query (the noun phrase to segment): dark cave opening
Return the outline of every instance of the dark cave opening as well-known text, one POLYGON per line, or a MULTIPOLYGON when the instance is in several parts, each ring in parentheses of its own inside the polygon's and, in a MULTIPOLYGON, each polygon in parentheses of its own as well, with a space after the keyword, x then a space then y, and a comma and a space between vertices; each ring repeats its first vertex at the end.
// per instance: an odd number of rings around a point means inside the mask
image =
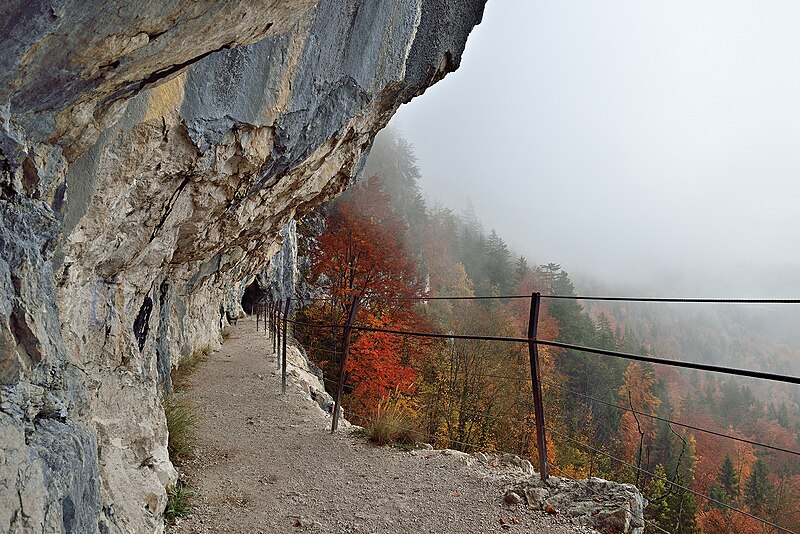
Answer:
POLYGON ((257 304, 266 297, 266 291, 262 289, 256 278, 252 283, 248 285, 244 292, 241 303, 243 310, 247 313, 252 315, 255 312, 257 304))

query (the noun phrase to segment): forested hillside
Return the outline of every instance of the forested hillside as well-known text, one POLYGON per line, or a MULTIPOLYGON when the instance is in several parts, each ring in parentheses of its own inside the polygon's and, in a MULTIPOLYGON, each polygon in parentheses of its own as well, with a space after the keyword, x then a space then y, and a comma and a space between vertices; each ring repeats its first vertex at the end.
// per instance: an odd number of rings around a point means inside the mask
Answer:
MULTIPOLYGON (((800 530, 800 463, 797 456, 775 449, 800 450, 800 388, 703 372, 633 362, 619 358, 540 347, 548 454, 554 473, 577 477, 595 476, 638 484, 650 501, 646 519, 667 532, 771 532, 775 530, 729 508, 737 508, 792 530, 800 530), (736 440, 696 430, 693 426, 740 439, 736 440), (691 492, 712 496, 711 502, 691 492), (746 443, 753 440, 773 448, 746 443)), ((322 298, 307 300, 299 315, 305 323, 344 324, 353 296, 362 299, 355 322, 363 326, 396 330, 525 337, 529 311, 528 299, 419 300, 415 297, 457 296, 577 295, 565 265, 536 262, 512 252, 495 230, 487 230, 471 208, 460 214, 445 206, 427 204, 418 187, 422 176, 410 144, 390 129, 377 138, 363 178, 342 197, 301 222, 301 252, 307 260, 303 293, 322 298)), ((348 364, 346 407, 354 421, 362 423, 391 415, 419 437, 441 447, 503 451, 523 455, 538 464, 527 345, 459 339, 429 339, 379 332, 355 331, 348 364)), ((760 335, 759 322, 770 322, 756 311, 722 311, 653 304, 584 304, 573 299, 543 300, 538 338, 680 360, 709 362, 781 373, 796 373, 800 352, 790 337, 760 335)), ((341 330, 306 328, 297 334, 333 384, 340 366, 341 330)))

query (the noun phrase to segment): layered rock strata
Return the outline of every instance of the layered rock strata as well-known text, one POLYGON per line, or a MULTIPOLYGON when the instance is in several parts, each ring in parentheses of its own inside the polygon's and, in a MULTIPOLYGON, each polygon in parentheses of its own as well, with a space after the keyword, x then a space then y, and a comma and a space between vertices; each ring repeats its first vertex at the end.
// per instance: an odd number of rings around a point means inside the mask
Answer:
POLYGON ((176 478, 166 452, 166 428, 159 398, 181 357, 219 342, 226 311, 237 309, 243 282, 252 279, 280 247, 279 231, 291 220, 340 192, 358 172, 374 136, 399 106, 458 66, 468 32, 480 21, 484 0, 323 0, 317 1, 192 0, 9 0, 0 9, 0 388, 0 532, 160 532, 166 485, 176 478))

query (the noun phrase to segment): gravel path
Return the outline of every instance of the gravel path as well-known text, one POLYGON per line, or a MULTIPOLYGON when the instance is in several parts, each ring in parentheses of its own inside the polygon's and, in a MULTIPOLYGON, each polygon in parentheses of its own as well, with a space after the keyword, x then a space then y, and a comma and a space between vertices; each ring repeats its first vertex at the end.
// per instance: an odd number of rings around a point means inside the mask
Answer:
POLYGON ((596 531, 566 524, 566 518, 503 503, 504 490, 502 468, 493 469, 480 464, 469 466, 462 455, 430 450, 403 451, 389 447, 377 447, 347 431, 329 434, 330 419, 299 385, 290 380, 286 396, 280 395, 280 377, 268 337, 255 332, 254 321, 246 318, 230 329, 231 335, 222 348, 199 366, 182 395, 198 406, 197 457, 181 468, 194 488, 194 514, 167 530, 182 534, 220 532, 253 533, 292 532, 348 533, 468 533, 501 532, 592 533, 596 531))

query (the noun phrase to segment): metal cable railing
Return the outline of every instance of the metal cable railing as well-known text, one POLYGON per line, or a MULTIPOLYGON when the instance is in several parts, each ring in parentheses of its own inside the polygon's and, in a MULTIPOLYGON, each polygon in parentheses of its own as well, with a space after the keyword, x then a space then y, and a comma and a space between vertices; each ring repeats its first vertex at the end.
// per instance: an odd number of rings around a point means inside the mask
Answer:
MULTIPOLYGON (((701 298, 637 297, 592 296, 580 295, 540 294, 541 299, 597 301, 622 302, 682 303, 707 304, 800 304, 800 299, 750 298, 701 298)), ((497 300, 530 299, 530 295, 439 296, 413 296, 405 297, 378 295, 366 295, 361 298, 367 300, 408 301, 465 300, 497 300)), ((297 299, 306 302, 339 301, 342 299, 331 297, 304 297, 297 299)))
MULTIPOLYGON (((536 390, 543 383, 580 398, 691 430, 704 433, 799 457, 799 451, 740 437, 661 417, 584 394, 539 377, 538 367, 534 369, 534 359, 539 357, 536 349, 539 345, 668 366, 721 373, 800 385, 800 377, 714 365, 672 360, 646 355, 588 347, 567 343, 538 339, 534 327, 527 338, 500 336, 426 332, 354 325, 357 299, 350 308, 348 323, 342 325, 311 323, 289 318, 289 302, 280 302, 270 306, 269 328, 278 335, 272 346, 279 350, 283 336, 283 372, 285 389, 285 348, 288 325, 317 329, 343 329, 345 338, 344 349, 335 351, 320 347, 309 349, 342 356, 339 381, 323 377, 325 383, 336 387, 337 391, 333 430, 335 430, 344 381, 350 331, 379 332, 393 335, 452 340, 472 340, 511 343, 525 343, 531 352, 531 378, 536 398, 536 390)), ((544 432, 574 444, 592 453, 607 457, 648 477, 705 500, 714 505, 743 515, 783 532, 791 531, 768 520, 687 487, 621 459, 544 424, 544 417, 537 415, 536 420, 542 479, 546 479, 548 466, 563 472, 560 468, 546 461, 544 432)), ((686 299, 591 297, 535 294, 531 296, 514 295, 479 297, 382 297, 383 300, 475 300, 525 298, 532 299, 530 325, 538 323, 538 303, 541 298, 646 302, 722 303, 754 303, 761 304, 800 303, 798 299, 686 299)), ((489 378, 506 381, 529 381, 525 378, 491 373, 476 373, 472 378, 489 378)), ((486 420, 510 422, 506 414, 473 413, 461 416, 482 418, 486 420)), ((481 449, 477 445, 455 440, 447 440, 457 446, 481 449)), ((667 532, 643 517, 638 518, 661 531, 667 532)), ((541 405, 541 388, 536 403, 541 405)), ((258 310, 267 316, 267 307, 258 310)), ((432 437, 417 430, 407 430, 432 437)), ((309 302, 326 299, 304 299, 309 302)))
POLYGON ((790 534, 794 532, 768 520, 754 515, 748 512, 725 503, 714 498, 672 481, 665 477, 660 476, 631 463, 616 457, 606 452, 591 446, 556 430, 546 425, 546 429, 552 434, 592 452, 606 457, 621 464, 636 470, 645 475, 655 480, 658 480, 678 489, 688 492, 696 496, 704 499, 713 504, 741 514, 769 526, 790 534))
MULTIPOLYGON (((658 364, 695 370, 700 370, 753 378, 770 380, 789 384, 800 385, 800 377, 737 368, 724 366, 682 361, 624 352, 589 347, 549 340, 525 338, 519 337, 424 332, 351 325, 352 330, 371 332, 376 332, 410 336, 440 339, 477 340, 498 342, 534 344, 600 355, 609 356, 648 363, 658 364)), ((339 328, 344 329, 347 325, 318 324, 295 321, 289 321, 294 324, 329 329, 339 328)))
MULTIPOLYGON (((536 343, 563 348, 567 347, 585 352, 621 357, 629 359, 637 359, 667 365, 679 366, 683 363, 691 368, 757 378, 767 379, 795 384, 800 383, 800 378, 726 367, 675 361, 601 349, 597 349, 541 340, 532 340, 525 338, 517 338, 497 336, 481 336, 408 331, 370 327, 361 327, 353 325, 352 330, 388 333, 398 335, 452 339, 536 343)), ((630 408, 610 403, 564 387, 542 378, 542 382, 572 394, 606 405, 622 410, 694 430, 789 454, 800 456, 800 451, 788 449, 715 431, 660 417, 630 408)), ((528 381, 519 377, 487 374, 475 375, 475 379, 482 377, 521 381, 528 381)), ((322 328, 345 328, 338 325, 318 325, 289 320, 289 322, 306 326, 318 326, 322 328)))
POLYGON ((798 456, 800 456, 800 451, 787 449, 757 441, 739 437, 672 420, 616 404, 564 387, 546 379, 542 379, 542 382, 550 386, 561 390, 570 394, 584 398, 588 400, 624 411, 632 413, 685 428, 745 443, 751 445, 773 450, 798 456))

